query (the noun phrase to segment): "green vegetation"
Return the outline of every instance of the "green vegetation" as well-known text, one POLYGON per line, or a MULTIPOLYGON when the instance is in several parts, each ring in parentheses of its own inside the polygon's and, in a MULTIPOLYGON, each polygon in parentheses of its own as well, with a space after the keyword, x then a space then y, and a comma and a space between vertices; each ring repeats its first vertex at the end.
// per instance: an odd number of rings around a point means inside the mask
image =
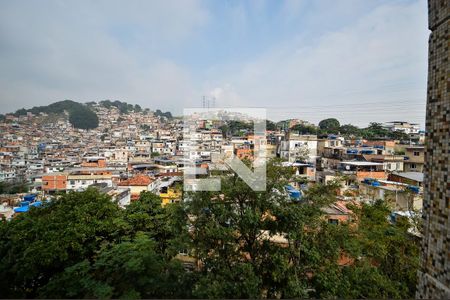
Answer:
POLYGON ((18 182, 9 182, 1 181, 0 184, 0 194, 10 194, 25 193, 29 191, 29 186, 26 182, 22 181, 18 182))
POLYGON ((296 131, 300 134, 307 135, 315 135, 319 133, 320 133, 320 129, 312 125, 297 124, 290 129, 292 131, 296 131))
POLYGON ((231 121, 228 121, 223 125, 219 127, 225 137, 233 136, 237 136, 241 134, 242 132, 246 132, 253 131, 253 123, 234 120, 229 120, 231 121))
POLYGON ((22 109, 16 111, 15 116, 26 115, 27 112, 30 112, 36 115, 40 113, 53 114, 61 114, 66 110, 69 114, 69 121, 75 128, 84 129, 93 129, 98 127, 98 118, 96 114, 86 105, 70 100, 64 100, 45 106, 34 107, 28 110, 22 109))
POLYGON ((338 120, 333 118, 322 120, 319 124, 319 128, 312 125, 297 124, 289 130, 301 134, 325 135, 332 134, 340 134, 346 137, 362 138, 371 140, 388 139, 404 141, 409 141, 410 137, 406 134, 402 132, 394 132, 387 129, 380 123, 373 122, 369 124, 369 126, 365 128, 360 128, 351 124, 346 124, 341 126, 338 120))
POLYGON ((131 112, 129 111, 134 111, 137 109, 141 109, 139 105, 135 106, 132 105, 125 102, 122 102, 117 100, 113 101, 107 100, 102 100, 104 101, 100 101, 99 104, 106 108, 116 107, 120 112, 121 113, 125 114, 131 112))
POLYGON ((324 131, 326 131, 330 133, 336 133, 339 131, 340 125, 339 121, 337 119, 333 118, 328 118, 330 119, 326 119, 319 122, 319 128, 324 131))
POLYGON ((369 124, 369 126, 365 128, 360 128, 356 126, 350 124, 346 124, 341 126, 338 120, 333 118, 322 120, 319 124, 319 128, 309 125, 305 125, 299 124, 290 129, 293 131, 297 131, 301 134, 314 134, 321 135, 336 134, 340 134, 346 137, 362 138, 371 140, 386 139, 399 140, 403 141, 411 139, 408 135, 402 132, 394 132, 387 129, 380 123, 373 122, 369 124))
POLYGON ((168 119, 172 119, 173 118, 172 114, 168 111, 169 112, 162 112, 161 110, 157 109, 155 113, 155 116, 162 117, 164 117, 168 119))
POLYGON ((276 131, 277 129, 277 127, 276 123, 273 122, 269 120, 266 120, 266 130, 271 131, 276 131))
POLYGON ((69 121, 75 128, 84 129, 93 129, 97 127, 98 127, 99 123, 98 117, 97 117, 96 113, 91 110, 86 106, 82 105, 78 106, 76 106, 72 108, 69 112, 69 121))
POLYGON ((293 174, 288 169, 279 167, 278 160, 268 165, 268 192, 254 192, 237 176, 226 176, 222 180, 222 191, 189 193, 190 201, 161 207, 160 197, 147 192, 125 209, 121 209, 106 196, 93 189, 80 193, 65 194, 40 208, 34 208, 8 222, 0 222, 0 289, 4 298, 264 298, 414 298, 419 251, 418 242, 407 233, 409 222, 399 220, 395 225, 388 222, 389 209, 382 201, 350 207, 355 212, 350 223, 331 224, 326 221, 322 208, 335 201, 336 184, 319 185, 309 188, 301 202, 293 202, 274 190, 281 190, 293 174), (186 261, 195 260, 191 268, 184 268, 179 257, 186 261), (348 259, 346 264, 338 263, 343 255, 348 259))

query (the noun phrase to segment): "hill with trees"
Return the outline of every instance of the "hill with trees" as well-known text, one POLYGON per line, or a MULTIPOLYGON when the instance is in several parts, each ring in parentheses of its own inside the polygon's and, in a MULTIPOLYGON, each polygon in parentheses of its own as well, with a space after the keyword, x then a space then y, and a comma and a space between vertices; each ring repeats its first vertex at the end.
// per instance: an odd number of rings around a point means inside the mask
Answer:
POLYGON ((361 138, 371 140, 384 139, 388 139, 405 141, 409 141, 410 137, 406 134, 402 132, 387 130, 381 123, 371 122, 366 128, 360 128, 351 124, 340 125, 340 122, 334 118, 330 118, 321 121, 318 127, 310 125, 298 124, 292 127, 290 130, 302 134, 324 135, 335 134, 340 134, 347 137, 361 138))
POLYGON ((98 127, 99 121, 97 116, 95 112, 90 108, 87 105, 70 100, 65 100, 53 103, 46 106, 37 106, 30 109, 20 109, 15 112, 15 116, 25 115, 30 112, 36 115, 40 113, 53 114, 62 114, 67 111, 69 115, 69 121, 75 128, 84 129, 93 129, 98 127))
MULTIPOLYGON (((93 129, 98 127, 99 121, 94 108, 98 105, 107 108, 116 107, 121 114, 127 114, 131 112, 138 112, 147 113, 151 111, 147 108, 143 109, 139 104, 131 104, 117 100, 113 101, 109 100, 103 100, 98 102, 92 101, 84 104, 70 100, 63 100, 65 101, 60 101, 44 106, 36 106, 30 109, 21 108, 14 113, 15 116, 22 116, 30 112, 36 115, 40 113, 53 114, 59 115, 67 112, 69 116, 69 121, 75 128, 84 129, 93 129)), ((170 111, 164 112, 158 109, 153 113, 157 116, 171 120, 173 117, 170 111)), ((0 121, 4 120, 4 115, 0 115, 0 121)))

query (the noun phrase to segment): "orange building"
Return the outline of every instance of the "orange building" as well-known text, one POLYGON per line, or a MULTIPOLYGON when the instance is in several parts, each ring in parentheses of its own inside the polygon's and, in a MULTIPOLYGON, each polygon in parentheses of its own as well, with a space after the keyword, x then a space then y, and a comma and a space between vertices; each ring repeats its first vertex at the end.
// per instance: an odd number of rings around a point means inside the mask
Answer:
POLYGON ((56 174, 52 175, 44 175, 42 178, 42 190, 48 192, 62 191, 66 190, 67 179, 67 175, 65 174, 56 174))
POLYGON ((136 200, 138 199, 141 192, 146 191, 150 191, 153 187, 152 183, 154 183, 154 180, 148 176, 140 174, 128 179, 122 181, 118 183, 118 187, 126 188, 130 189, 131 194, 131 198, 132 200, 136 200))
POLYGON ((81 165, 82 167, 95 168, 106 168, 106 159, 102 157, 87 157, 82 160, 84 160, 81 165))

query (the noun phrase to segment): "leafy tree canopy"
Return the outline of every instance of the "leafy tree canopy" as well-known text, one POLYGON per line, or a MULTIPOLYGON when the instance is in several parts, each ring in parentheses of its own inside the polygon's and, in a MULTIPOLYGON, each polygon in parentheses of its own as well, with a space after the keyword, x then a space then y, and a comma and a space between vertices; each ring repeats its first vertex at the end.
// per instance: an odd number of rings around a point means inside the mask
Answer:
POLYGON ((348 223, 330 224, 326 220, 323 208, 335 202, 338 183, 310 186, 301 201, 292 201, 283 190, 294 174, 293 170, 281 167, 281 161, 275 159, 267 165, 267 192, 255 192, 236 175, 222 177, 222 190, 218 192, 198 192, 185 194, 187 201, 162 207, 160 197, 148 192, 142 193, 139 199, 124 209, 119 208, 109 197, 93 189, 83 192, 65 194, 40 208, 34 208, 8 222, 0 222, 0 290, 5 298, 286 298, 414 298, 419 252, 419 242, 408 233, 409 222, 401 219, 394 224, 388 221, 390 210, 383 201, 348 206, 354 213, 348 223), (193 269, 184 269, 180 260, 179 252, 185 253, 182 257, 196 261, 193 269), (341 264, 343 256, 348 263, 341 264))
POLYGON ((24 115, 28 112, 35 114, 43 113, 52 114, 60 114, 66 111, 69 113, 69 121, 75 128, 86 129, 92 129, 98 127, 98 118, 96 114, 86 105, 70 100, 66 100, 62 101, 56 102, 46 106, 33 107, 33 108, 27 110, 23 109, 16 111, 15 115, 24 115))
POLYGON ((338 120, 334 118, 329 118, 319 122, 319 125, 320 129, 328 131, 338 131, 340 126, 340 124, 338 120))

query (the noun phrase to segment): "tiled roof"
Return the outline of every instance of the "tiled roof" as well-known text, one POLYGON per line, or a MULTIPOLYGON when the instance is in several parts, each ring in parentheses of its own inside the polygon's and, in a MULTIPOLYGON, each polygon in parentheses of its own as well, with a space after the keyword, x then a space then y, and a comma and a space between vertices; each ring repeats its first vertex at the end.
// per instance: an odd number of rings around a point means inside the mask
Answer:
POLYGON ((118 183, 119 186, 145 186, 149 185, 149 184, 154 181, 148 176, 146 175, 136 175, 136 176, 118 183))

